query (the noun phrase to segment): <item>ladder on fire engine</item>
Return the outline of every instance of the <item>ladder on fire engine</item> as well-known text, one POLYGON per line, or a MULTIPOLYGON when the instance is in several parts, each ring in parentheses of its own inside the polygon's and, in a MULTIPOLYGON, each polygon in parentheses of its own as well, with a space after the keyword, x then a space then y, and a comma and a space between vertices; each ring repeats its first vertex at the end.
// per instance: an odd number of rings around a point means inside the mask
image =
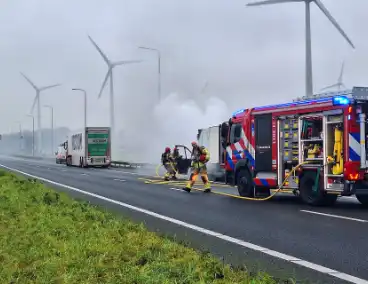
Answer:
POLYGON ((295 99, 293 99, 293 102, 303 101, 320 99, 323 98, 327 98, 337 96, 348 96, 352 94, 352 90, 350 88, 349 90, 335 91, 326 92, 315 94, 308 96, 298 97, 295 99))

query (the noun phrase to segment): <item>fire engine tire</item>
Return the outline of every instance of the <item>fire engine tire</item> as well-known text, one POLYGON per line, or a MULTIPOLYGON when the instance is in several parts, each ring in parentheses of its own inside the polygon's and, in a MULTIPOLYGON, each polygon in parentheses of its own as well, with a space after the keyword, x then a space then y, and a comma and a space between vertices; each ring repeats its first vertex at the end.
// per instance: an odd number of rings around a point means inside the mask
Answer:
POLYGON ((359 202, 365 207, 368 207, 368 195, 362 194, 357 194, 356 197, 359 202))
POLYGON ((244 197, 253 198, 254 196, 254 187, 252 178, 250 172, 246 169, 240 169, 240 170, 237 175, 237 185, 238 191, 240 196, 244 197))
POLYGON ((333 205, 336 201, 337 199, 337 195, 328 194, 325 192, 321 190, 320 184, 320 182, 316 192, 312 191, 315 184, 316 177, 316 173, 313 171, 306 171, 301 178, 300 183, 300 197, 304 203, 314 206, 329 206, 333 205))

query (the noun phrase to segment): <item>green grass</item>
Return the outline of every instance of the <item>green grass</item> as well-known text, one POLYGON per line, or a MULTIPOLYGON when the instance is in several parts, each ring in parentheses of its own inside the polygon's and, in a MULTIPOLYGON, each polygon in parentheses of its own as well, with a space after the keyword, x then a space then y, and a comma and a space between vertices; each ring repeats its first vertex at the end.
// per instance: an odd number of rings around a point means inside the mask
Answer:
POLYGON ((271 277, 262 273, 250 276, 244 269, 232 269, 208 254, 202 253, 146 230, 143 224, 137 224, 114 215, 87 203, 74 200, 66 195, 47 188, 36 180, 19 178, 12 174, 0 170, 0 283, 140 283, 245 283, 278 283, 271 277))

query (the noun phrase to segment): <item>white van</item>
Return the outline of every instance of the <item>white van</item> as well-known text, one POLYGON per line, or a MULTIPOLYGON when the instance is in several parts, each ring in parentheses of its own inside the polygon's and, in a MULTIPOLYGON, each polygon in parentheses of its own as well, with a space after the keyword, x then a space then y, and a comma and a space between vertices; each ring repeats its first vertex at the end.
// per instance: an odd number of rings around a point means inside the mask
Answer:
POLYGON ((66 162, 66 150, 64 148, 64 143, 60 145, 59 145, 56 154, 55 152, 56 156, 56 164, 62 164, 66 162))

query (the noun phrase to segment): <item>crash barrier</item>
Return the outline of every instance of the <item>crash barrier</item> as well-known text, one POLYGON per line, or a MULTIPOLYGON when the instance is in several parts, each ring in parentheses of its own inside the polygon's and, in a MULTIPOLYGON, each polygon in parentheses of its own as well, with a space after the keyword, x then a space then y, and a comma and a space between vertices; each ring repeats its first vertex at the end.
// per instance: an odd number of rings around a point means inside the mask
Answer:
POLYGON ((121 168, 119 167, 127 168, 140 168, 148 166, 150 164, 144 163, 137 163, 121 161, 111 161, 111 167, 121 168))
MULTIPOLYGON (((149 164, 147 163, 137 163, 121 161, 112 161, 111 163, 111 167, 120 168, 120 167, 129 168, 140 168, 149 166, 149 164)), ((26 155, 16 154, 12 154, 11 156, 19 158, 27 159, 40 160, 54 160, 57 158, 55 157, 48 157, 36 156, 26 155)))
POLYGON ((29 159, 38 160, 53 160, 56 158, 52 157, 46 157, 38 156, 24 155, 16 154, 12 154, 11 156, 19 158, 29 159))

